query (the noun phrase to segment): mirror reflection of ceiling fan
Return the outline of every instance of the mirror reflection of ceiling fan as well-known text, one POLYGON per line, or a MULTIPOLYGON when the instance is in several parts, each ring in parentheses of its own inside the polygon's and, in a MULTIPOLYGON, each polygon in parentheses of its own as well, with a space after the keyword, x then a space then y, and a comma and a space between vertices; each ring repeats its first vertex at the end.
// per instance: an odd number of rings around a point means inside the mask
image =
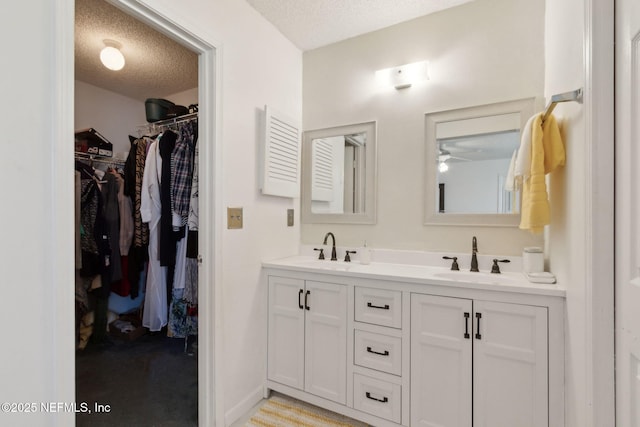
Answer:
POLYGON ((460 156, 461 155, 452 155, 452 153, 446 149, 440 148, 439 150, 438 161, 440 162, 444 162, 450 159, 458 160, 463 161, 472 161, 472 159, 460 156))

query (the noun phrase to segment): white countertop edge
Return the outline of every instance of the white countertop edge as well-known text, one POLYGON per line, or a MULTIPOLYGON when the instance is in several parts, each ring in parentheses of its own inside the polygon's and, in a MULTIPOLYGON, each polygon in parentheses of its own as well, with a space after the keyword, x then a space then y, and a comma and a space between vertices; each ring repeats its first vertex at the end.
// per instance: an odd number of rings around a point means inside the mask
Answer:
MULTIPOLYGON (((263 268, 323 274, 334 276, 355 277, 370 279, 394 281, 417 284, 422 284, 482 290, 508 292, 538 295, 566 297, 566 290, 556 284, 541 284, 529 282, 521 272, 505 272, 502 277, 513 278, 513 284, 507 283, 487 283, 439 278, 434 275, 450 271, 449 268, 424 265, 402 264, 372 262, 368 265, 360 265, 356 260, 350 265, 341 261, 321 261, 328 263, 336 262, 335 266, 348 268, 355 267, 351 270, 344 270, 325 268, 318 268, 304 263, 313 264, 317 258, 305 255, 296 255, 272 260, 262 261, 263 268), (395 269, 397 274, 378 271, 395 269), (370 268, 371 272, 365 271, 370 268)), ((327 267, 333 265, 327 263, 327 267)))

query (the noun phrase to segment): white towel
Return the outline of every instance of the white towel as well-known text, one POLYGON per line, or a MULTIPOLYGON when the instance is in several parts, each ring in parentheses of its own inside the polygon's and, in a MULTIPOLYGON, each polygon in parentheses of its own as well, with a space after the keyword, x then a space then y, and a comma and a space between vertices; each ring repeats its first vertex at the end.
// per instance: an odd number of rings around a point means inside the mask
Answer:
POLYGON ((517 191, 517 187, 515 176, 515 166, 518 150, 517 148, 513 153, 509 166, 504 186, 504 190, 511 192, 517 191))
POLYGON ((540 112, 529 118, 525 126, 522 131, 521 142, 516 159, 514 173, 514 179, 522 178, 524 181, 531 175, 531 153, 532 131, 532 125, 534 118, 540 114, 540 112))

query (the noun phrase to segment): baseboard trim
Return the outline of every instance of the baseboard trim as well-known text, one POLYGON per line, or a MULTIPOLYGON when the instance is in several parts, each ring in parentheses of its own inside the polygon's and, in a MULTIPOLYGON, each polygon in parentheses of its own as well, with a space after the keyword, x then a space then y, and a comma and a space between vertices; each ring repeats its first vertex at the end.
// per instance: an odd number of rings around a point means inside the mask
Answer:
POLYGON ((234 406, 229 411, 225 412, 225 426, 229 426, 246 414, 250 410, 259 402, 263 399, 264 391, 264 387, 265 386, 261 385, 254 390, 255 391, 249 393, 247 397, 234 406))

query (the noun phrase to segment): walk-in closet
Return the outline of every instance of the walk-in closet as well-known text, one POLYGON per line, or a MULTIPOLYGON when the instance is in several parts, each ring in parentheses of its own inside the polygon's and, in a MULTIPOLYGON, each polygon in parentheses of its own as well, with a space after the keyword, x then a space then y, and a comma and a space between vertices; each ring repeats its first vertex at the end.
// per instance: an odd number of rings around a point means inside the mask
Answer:
POLYGON ((196 426, 198 422, 198 238, 199 228, 198 143, 198 55, 104 0, 76 0, 75 47, 75 134, 74 145, 76 261, 75 270, 76 401, 78 405, 76 426, 134 425, 139 426, 166 425, 196 426), (125 65, 118 70, 100 60, 103 48, 122 53, 125 65))

